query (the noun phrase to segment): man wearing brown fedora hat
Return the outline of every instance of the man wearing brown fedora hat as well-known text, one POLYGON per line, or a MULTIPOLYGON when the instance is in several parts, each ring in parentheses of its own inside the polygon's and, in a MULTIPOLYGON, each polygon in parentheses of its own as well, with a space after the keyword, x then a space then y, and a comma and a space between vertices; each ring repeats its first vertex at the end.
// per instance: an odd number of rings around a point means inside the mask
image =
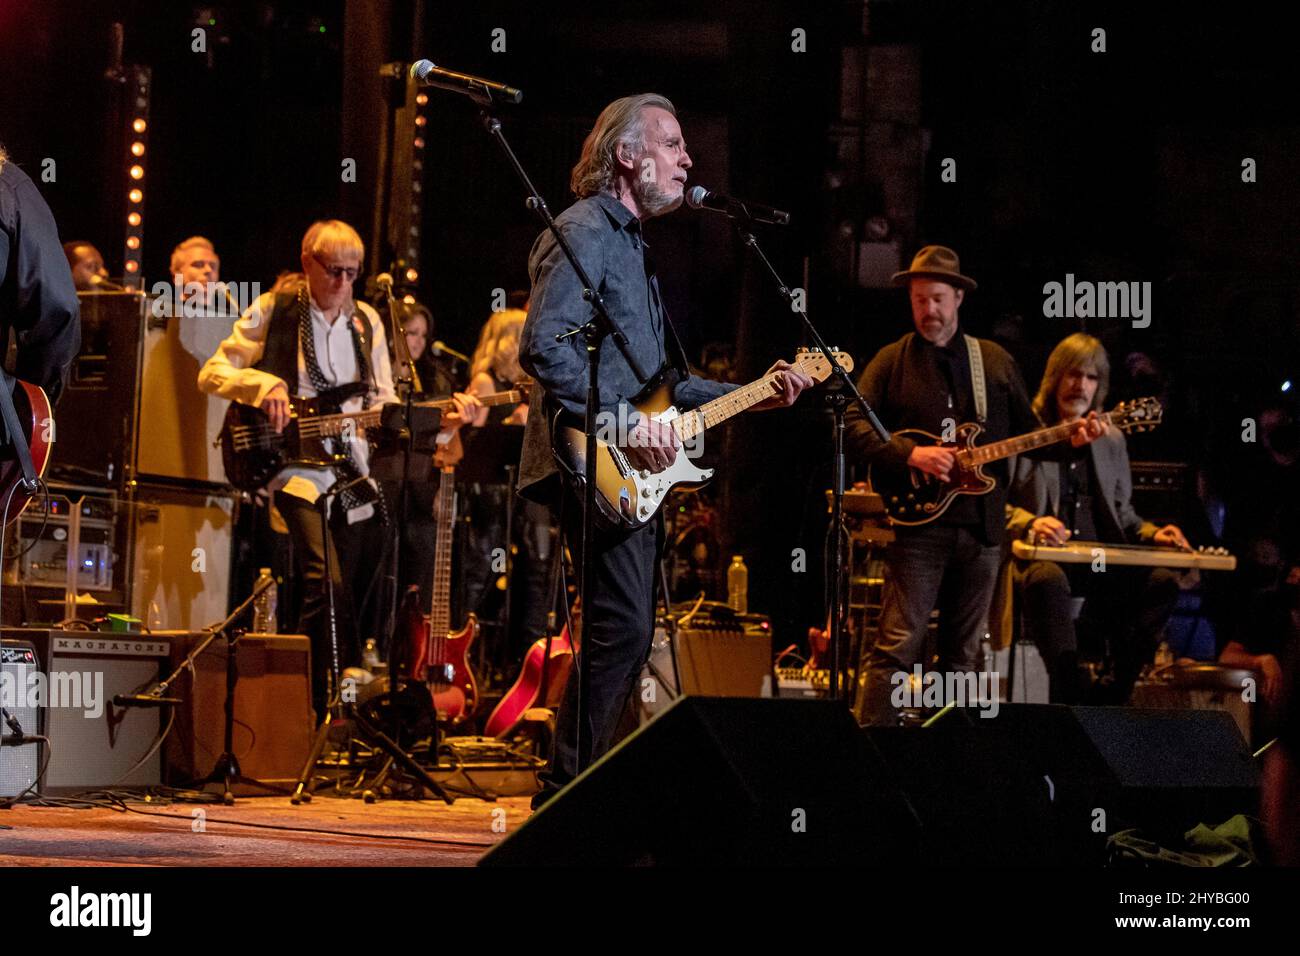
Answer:
MULTIPOLYGON (((986 495, 960 495, 937 520, 917 527, 899 526, 886 554, 886 575, 878 637, 864 656, 861 668, 861 719, 870 724, 897 724, 901 711, 895 704, 899 673, 910 673, 922 660, 925 635, 933 609, 939 607, 939 666, 944 671, 975 672, 1000 559, 1008 481, 1005 461, 985 468, 998 485, 986 495)), ((996 343, 962 334, 958 308, 977 282, 961 273, 959 258, 951 248, 933 245, 920 249, 908 270, 894 274, 893 283, 908 288, 915 330, 879 351, 866 367, 857 386, 889 429, 919 428, 937 435, 951 434, 963 422, 982 424, 981 445, 1040 428, 1031 406, 1021 374, 1013 358, 996 343)), ((921 445, 902 435, 882 443, 857 409, 850 405, 847 420, 847 445, 858 461, 902 476, 910 469, 947 481, 956 460, 948 447, 921 445)), ((1105 431, 1094 414, 1071 437, 1074 445, 1087 444, 1105 431)))

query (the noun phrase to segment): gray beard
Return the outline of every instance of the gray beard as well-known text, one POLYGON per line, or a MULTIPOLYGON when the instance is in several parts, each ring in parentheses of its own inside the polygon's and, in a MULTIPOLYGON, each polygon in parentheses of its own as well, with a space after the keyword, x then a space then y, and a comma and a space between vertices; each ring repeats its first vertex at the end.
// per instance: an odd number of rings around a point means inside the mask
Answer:
POLYGON ((634 181, 633 191, 638 203, 648 218, 665 214, 674 210, 682 204, 684 195, 672 195, 662 188, 655 182, 646 182, 639 179, 634 181))

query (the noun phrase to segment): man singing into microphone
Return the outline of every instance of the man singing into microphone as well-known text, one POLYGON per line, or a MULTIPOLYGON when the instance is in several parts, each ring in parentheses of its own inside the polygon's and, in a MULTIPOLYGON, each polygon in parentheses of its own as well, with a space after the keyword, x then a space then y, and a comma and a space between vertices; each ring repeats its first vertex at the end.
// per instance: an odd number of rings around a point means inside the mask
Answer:
MULTIPOLYGON (((735 387, 691 376, 675 333, 662 305, 659 286, 646 252, 642 223, 680 207, 691 162, 672 102, 654 93, 616 99, 601 112, 571 175, 571 188, 578 198, 556 221, 647 375, 671 366, 678 375, 673 397, 678 408, 696 407, 735 387)), ((557 408, 580 418, 585 410, 588 369, 583 336, 555 337, 585 323, 592 315, 579 278, 548 230, 534 244, 529 263, 533 295, 519 345, 520 365, 539 382, 527 420, 519 478, 519 493, 535 501, 561 501, 564 531, 576 558, 581 544, 582 500, 574 488, 561 485, 550 447, 549 424, 557 408)), ((610 748, 617 720, 648 652, 653 632, 655 566, 663 543, 662 522, 658 519, 632 532, 595 531, 591 594, 583 595, 582 654, 590 654, 590 695, 582 702, 585 715, 584 747, 593 761, 610 748)), ((634 468, 657 472, 669 467, 680 451, 676 432, 640 416, 628 402, 645 387, 610 337, 600 347, 600 421, 615 434, 628 434, 624 452, 634 468)), ((578 679, 575 667, 560 708, 550 764, 532 804, 540 806, 576 775, 580 763, 577 748, 578 679)), ((780 391, 757 408, 790 406, 811 380, 778 361, 780 391)))

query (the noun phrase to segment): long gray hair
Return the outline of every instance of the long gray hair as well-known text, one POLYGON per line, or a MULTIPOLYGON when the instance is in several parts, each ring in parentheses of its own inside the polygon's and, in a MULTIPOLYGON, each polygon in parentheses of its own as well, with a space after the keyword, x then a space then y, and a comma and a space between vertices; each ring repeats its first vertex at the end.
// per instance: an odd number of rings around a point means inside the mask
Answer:
POLYGON ((660 94, 646 93, 621 98, 612 102, 602 110, 593 128, 585 140, 580 158, 571 173, 571 189, 578 198, 584 198, 608 191, 613 187, 618 166, 618 146, 627 144, 637 156, 645 147, 645 126, 644 109, 651 107, 660 107, 677 116, 672 102, 660 94))
POLYGON ((1100 340, 1084 333, 1075 333, 1062 340, 1050 354, 1038 392, 1032 402, 1032 409, 1045 424, 1054 424, 1060 418, 1056 397, 1061 381, 1070 370, 1092 368, 1098 376, 1098 385, 1089 411, 1100 409, 1105 401, 1109 387, 1110 366, 1107 353, 1100 340))

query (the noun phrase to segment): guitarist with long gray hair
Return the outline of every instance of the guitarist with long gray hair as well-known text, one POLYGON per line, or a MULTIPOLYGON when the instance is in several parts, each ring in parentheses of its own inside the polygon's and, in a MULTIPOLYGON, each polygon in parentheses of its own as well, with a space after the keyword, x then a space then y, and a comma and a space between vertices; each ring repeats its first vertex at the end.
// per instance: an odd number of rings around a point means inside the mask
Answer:
MULTIPOLYGON (((648 375, 672 366, 680 372, 672 397, 679 408, 696 408, 734 388, 687 373, 684 355, 664 311, 657 279, 648 264, 642 222, 680 207, 691 162, 673 104, 661 95, 645 94, 615 100, 601 112, 572 172, 571 187, 578 200, 556 220, 648 375)), ((556 336, 586 322, 590 315, 578 277, 548 231, 534 243, 529 263, 533 297, 520 340, 520 365, 539 382, 540 395, 527 419, 519 478, 519 492, 532 500, 557 502, 563 494, 563 524, 575 558, 580 540, 581 500, 570 487, 561 488, 548 431, 557 409, 582 418, 588 373, 584 342, 577 335, 558 342, 556 336)), ((636 529, 596 533, 593 594, 584 596, 581 654, 590 654, 591 690, 585 708, 592 761, 609 748, 619 715, 649 649, 653 631, 655 565, 662 546, 662 523, 657 518, 636 529)), ((628 402, 644 388, 611 340, 602 344, 600 371, 602 413, 616 430, 629 429, 623 452, 634 468, 657 474, 673 466, 681 446, 674 428, 632 410, 628 402)), ((577 675, 568 684, 558 717, 551 763, 533 803, 537 808, 577 774, 577 675)), ((811 379, 781 361, 773 396, 754 408, 791 405, 811 379)))
MULTIPOLYGON (((1000 564, 1008 474, 1004 464, 989 467, 996 486, 986 495, 959 495, 937 519, 916 527, 899 527, 886 553, 886 579, 878 637, 863 659, 860 717, 865 724, 896 724, 902 715, 892 700, 900 671, 907 674, 920 662, 931 613, 938 606, 940 669, 961 673, 978 670, 978 653, 1000 564)), ((961 273, 958 255, 947 247, 931 245, 920 249, 908 269, 893 276, 894 285, 907 286, 915 330, 880 350, 865 369, 857 386, 890 431, 917 427, 939 436, 952 435, 963 422, 983 425, 985 442, 997 441, 1038 429, 1019 369, 1011 356, 996 343, 962 334, 958 307, 977 282, 961 273)), ((946 483, 958 463, 952 448, 922 444, 898 433, 884 444, 852 404, 846 418, 846 445, 856 459, 888 474, 906 475, 909 470, 946 483)), ((1071 444, 1084 445, 1103 434, 1106 427, 1094 413, 1071 435, 1071 444)))

